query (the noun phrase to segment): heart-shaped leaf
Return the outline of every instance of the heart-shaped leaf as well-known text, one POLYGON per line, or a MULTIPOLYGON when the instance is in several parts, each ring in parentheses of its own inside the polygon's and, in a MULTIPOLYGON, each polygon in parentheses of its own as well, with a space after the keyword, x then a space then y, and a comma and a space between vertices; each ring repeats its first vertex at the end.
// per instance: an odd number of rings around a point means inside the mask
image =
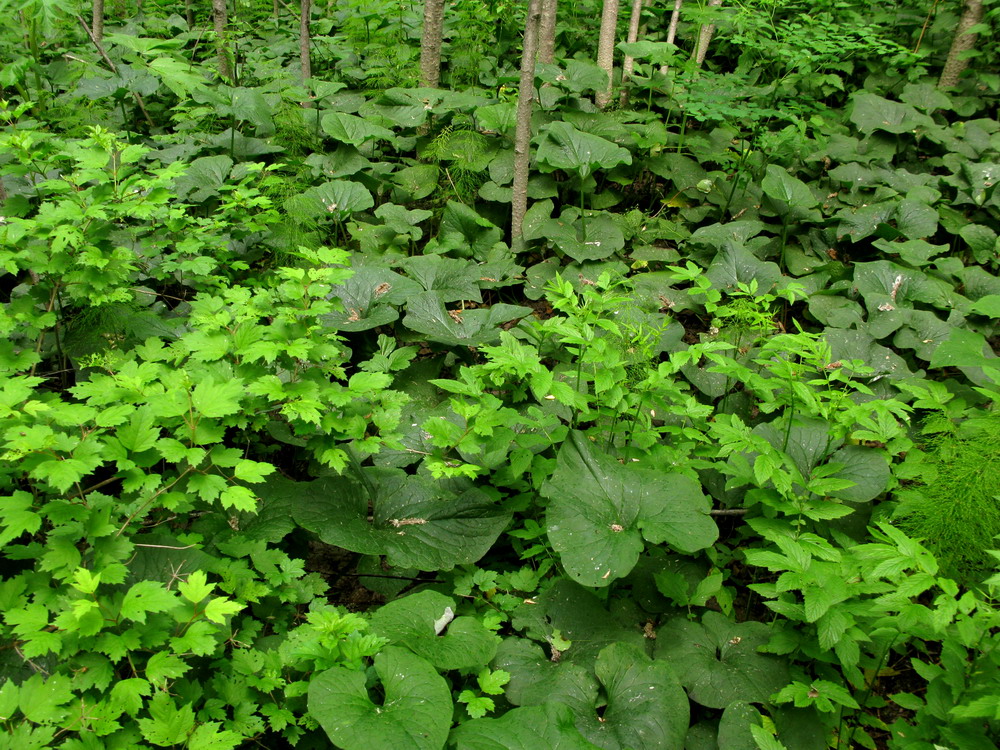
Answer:
POLYGON ((308 690, 308 712, 321 726, 335 746, 348 750, 399 750, 406 747, 415 750, 439 750, 445 745, 453 712, 450 690, 446 682, 428 662, 402 648, 390 646, 375 657, 374 668, 383 686, 384 698, 380 706, 369 697, 364 673, 336 666, 313 677, 308 690))
POLYGON ((686 552, 710 546, 718 536, 718 529, 708 514, 711 505, 695 482, 681 475, 633 466, 624 467, 615 459, 599 451, 582 433, 575 432, 559 449, 556 470, 540 491, 550 500, 546 516, 549 539, 572 578, 583 585, 601 587, 627 575, 635 565, 644 546, 643 536, 653 543, 668 542, 686 552))
POLYGON ((672 618, 657 631, 656 659, 664 659, 677 670, 681 683, 687 690, 692 700, 710 708, 723 708, 736 701, 763 703, 788 682, 788 671, 784 661, 756 651, 770 640, 770 629, 766 624, 755 622, 735 623, 719 613, 709 611, 705 613, 700 624, 681 617, 672 618))
POLYGON ((437 291, 420 293, 412 298, 407 307, 407 314, 403 321, 404 325, 436 342, 456 346, 477 346, 496 343, 500 337, 500 325, 531 314, 531 309, 502 303, 488 308, 482 308, 450 310, 446 309, 443 295, 437 291))
POLYGON ((536 161, 554 169, 561 169, 579 174, 581 177, 585 177, 598 167, 609 169, 619 165, 632 163, 631 154, 625 149, 603 138, 579 130, 565 122, 555 122, 546 127, 536 153, 536 161))
POLYGON ((547 703, 541 706, 531 706, 513 709, 496 719, 486 718, 465 722, 453 731, 450 739, 454 742, 456 750, 544 750, 599 750, 597 746, 584 739, 574 724, 574 715, 569 706, 558 703, 547 703))
POLYGON ((450 569, 456 565, 476 562, 486 553, 509 522, 510 514, 481 492, 472 488, 456 496, 435 486, 432 480, 390 468, 366 469, 365 484, 348 477, 324 477, 312 482, 295 482, 274 476, 257 490, 266 504, 276 503, 292 516, 300 526, 315 533, 326 543, 366 555, 385 555, 389 564, 396 567, 435 570, 450 569), (369 519, 369 502, 373 513, 369 519))
POLYGON ((496 652, 499 638, 485 628, 479 618, 462 616, 452 619, 457 606, 454 600, 440 593, 428 590, 406 596, 386 604, 375 611, 371 621, 372 632, 387 639, 393 644, 406 647, 441 670, 449 670, 482 667, 492 660, 496 652))
POLYGON ((364 118, 340 112, 330 112, 322 117, 321 126, 326 133, 338 141, 356 146, 373 139, 390 140, 394 138, 393 132, 387 128, 378 125, 364 118))

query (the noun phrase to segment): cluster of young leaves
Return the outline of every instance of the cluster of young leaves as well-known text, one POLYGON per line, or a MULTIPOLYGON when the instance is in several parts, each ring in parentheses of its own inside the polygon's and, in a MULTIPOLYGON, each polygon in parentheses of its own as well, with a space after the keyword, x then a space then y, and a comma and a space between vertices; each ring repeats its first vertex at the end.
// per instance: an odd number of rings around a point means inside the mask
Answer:
POLYGON ((997 737, 995 579, 979 586, 985 564, 951 553, 992 529, 962 480, 934 484, 934 473, 976 462, 975 422, 991 419, 1000 206, 995 188, 1000 128, 972 89, 948 96, 924 81, 925 61, 910 50, 921 25, 889 11, 758 6, 683 16, 682 33, 715 22, 729 66, 699 71, 664 41, 621 46, 639 60, 631 109, 599 113, 588 98, 607 84, 605 73, 576 54, 595 15, 577 8, 561 29, 559 62, 539 67, 529 211, 519 252, 505 241, 513 171, 514 112, 502 50, 518 43, 509 2, 459 2, 449 19, 446 78, 467 91, 415 89, 417 12, 397 0, 362 6, 344 0, 314 16, 314 79, 300 83, 291 28, 251 14, 253 42, 237 41, 234 79, 217 85, 200 31, 155 13, 104 37, 109 70, 94 68, 91 44, 52 9, 31 22, 28 53, 0 74, 0 83, 19 103, 2 105, 3 415, 3 673, 0 720, 15 742, 73 747, 235 747, 250 741, 366 747, 876 747, 992 747, 997 737), (364 618, 330 607, 297 550, 304 538, 357 555, 359 580, 392 600, 364 618), (893 526, 956 529, 942 509, 955 506, 978 528, 917 543, 893 526), (930 415, 927 432, 958 436, 945 450, 926 445, 910 423, 930 415), (72 49, 64 62, 48 65, 40 34, 72 49), (877 718, 890 700, 906 712, 890 725, 877 718), (927 367, 955 376, 941 384, 922 378, 927 367))

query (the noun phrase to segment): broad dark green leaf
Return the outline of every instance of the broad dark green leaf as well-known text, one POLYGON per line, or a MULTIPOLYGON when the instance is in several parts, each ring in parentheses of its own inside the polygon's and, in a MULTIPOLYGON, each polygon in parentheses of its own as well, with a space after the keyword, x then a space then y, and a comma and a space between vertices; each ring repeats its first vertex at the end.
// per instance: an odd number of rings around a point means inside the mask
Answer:
POLYGON ((630 465, 626 468, 613 458, 599 451, 582 433, 575 432, 559 449, 556 470, 542 488, 542 494, 549 498, 546 519, 549 538, 571 577, 580 584, 601 587, 627 575, 635 565, 644 546, 643 535, 655 544, 667 541, 686 552, 710 546, 717 537, 717 529, 708 514, 711 505, 695 484, 683 476, 630 465))
POLYGON ((568 123, 562 122, 551 123, 543 132, 536 154, 536 161, 552 168, 567 170, 585 177, 598 167, 609 169, 622 164, 631 164, 632 160, 631 155, 627 150, 601 137, 580 131, 568 123))
POLYGON ((584 739, 574 724, 574 715, 569 706, 555 702, 537 706, 531 706, 513 709, 498 718, 484 718, 463 722, 452 732, 451 740, 457 750, 561 750, 598 750, 596 746, 584 739))
POLYGON ((411 330, 424 335, 433 341, 447 345, 477 346, 496 343, 499 339, 502 324, 531 315, 531 309, 502 303, 486 308, 457 309, 449 310, 445 307, 444 295, 437 291, 416 294, 409 302, 403 324, 411 330))
POLYGON ((369 695, 364 672, 335 667, 312 677, 308 692, 308 710, 336 746, 348 750, 400 750, 407 747, 416 750, 442 750, 448 734, 452 715, 452 701, 448 684, 427 661, 399 647, 390 646, 375 657, 374 668, 384 689, 384 699, 377 705, 369 695))
POLYGON ((393 132, 387 128, 383 127, 361 117, 340 112, 329 112, 321 117, 321 125, 325 133, 338 141, 355 146, 358 146, 370 140, 392 140, 394 136, 393 132))
POLYGON ((450 569, 456 565, 476 562, 487 552, 509 521, 510 514, 478 490, 470 489, 457 496, 437 487, 427 477, 408 475, 398 469, 378 468, 366 470, 367 485, 347 477, 326 477, 310 482, 296 482, 273 476, 257 490, 265 503, 278 503, 287 508, 300 526, 315 533, 326 543, 366 555, 385 555, 389 564, 397 567, 430 570, 450 569))
POLYGON ((766 624, 755 622, 735 623, 721 614, 709 611, 705 613, 700 624, 681 617, 670 618, 657 632, 655 658, 666 660, 676 672, 691 698, 702 705, 712 708, 723 708, 736 701, 763 703, 788 682, 788 670, 784 662, 775 657, 759 653, 757 649, 770 641, 770 629, 766 624))
POLYGON ((383 605, 374 612, 371 621, 372 632, 387 639, 393 644, 406 647, 443 671, 461 669, 483 668, 492 660, 496 652, 499 638, 484 627, 480 619, 466 616, 454 617, 458 605, 453 599, 437 592, 428 590, 406 596, 383 605))

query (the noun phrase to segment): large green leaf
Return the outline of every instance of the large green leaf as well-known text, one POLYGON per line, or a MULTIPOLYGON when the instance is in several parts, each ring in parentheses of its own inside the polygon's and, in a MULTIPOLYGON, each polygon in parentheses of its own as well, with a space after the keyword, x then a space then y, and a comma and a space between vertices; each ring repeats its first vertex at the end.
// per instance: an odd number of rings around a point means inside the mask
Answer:
POLYGON ((513 626, 535 640, 547 640, 557 632, 572 644, 559 658, 561 664, 571 663, 589 666, 604 647, 614 643, 627 643, 644 648, 649 642, 633 621, 626 617, 620 619, 610 612, 593 591, 562 577, 535 599, 516 608, 513 620, 513 626))
POLYGON ((407 306, 407 314, 402 323, 410 329, 426 336, 432 341, 454 346, 477 346, 496 343, 500 339, 501 324, 530 315, 532 311, 528 308, 500 303, 487 308, 448 310, 445 306, 444 295, 438 291, 419 293, 411 299, 407 306))
POLYGON ((314 220, 320 217, 329 216, 340 218, 356 212, 366 210, 374 206, 374 199, 366 187, 360 183, 346 180, 333 180, 308 189, 286 200, 286 209, 295 217, 314 220))
POLYGON ((770 641, 771 630, 766 624, 755 622, 735 623, 721 614, 710 611, 705 613, 700 624, 681 616, 670 619, 657 631, 655 656, 664 659, 678 672, 681 683, 694 701, 711 708, 723 708, 736 701, 762 703, 789 682, 786 663, 775 657, 758 653, 757 649, 770 641))
POLYGON ((375 634, 388 639, 391 643, 408 648, 442 671, 471 668, 482 668, 492 660, 496 652, 499 638, 484 627, 480 618, 465 616, 454 618, 457 606, 454 600, 438 592, 427 590, 392 601, 377 609, 372 616, 371 627, 375 634))
POLYGON ((363 331, 393 322, 400 317, 396 307, 403 304, 407 298, 420 290, 419 285, 412 280, 394 272, 385 266, 373 265, 354 265, 354 274, 343 283, 333 287, 332 295, 340 300, 344 310, 322 316, 324 323, 339 330, 350 331, 363 331))
POLYGON ((450 258, 436 255, 419 255, 402 260, 401 264, 411 278, 418 282, 425 291, 437 291, 443 303, 463 300, 481 302, 482 298, 479 283, 480 275, 478 265, 467 260, 450 258))
POLYGON ((375 139, 384 140, 392 140, 394 136, 393 132, 364 118, 340 112, 331 112, 324 115, 321 120, 321 125, 324 131, 337 141, 355 146, 359 146, 367 141, 375 139))
POLYGON ((718 747, 727 750, 759 750, 753 738, 750 726, 761 726, 761 714, 756 708, 744 701, 737 701, 726 707, 720 719, 718 731, 718 747))
POLYGON ((689 552, 709 546, 717 539, 718 530, 708 513, 711 505, 696 483, 681 475, 633 466, 625 467, 610 456, 599 451, 582 433, 576 432, 559 449, 555 471, 542 487, 542 494, 549 498, 546 519, 549 539, 572 578, 583 585, 601 587, 627 575, 635 565, 644 546, 643 537, 654 543, 668 542, 677 548, 689 552))
POLYGON ((574 714, 568 706, 558 703, 547 703, 541 706, 531 706, 513 709, 498 718, 484 718, 462 723, 453 731, 450 739, 458 750, 598 750, 596 746, 584 739, 574 724, 574 714))
POLYGON ((627 150, 601 137, 580 131, 567 122, 554 122, 545 128, 536 153, 536 161, 551 168, 574 172, 585 177, 598 167, 609 169, 622 164, 631 164, 632 160, 631 155, 627 150))
POLYGON ((761 187, 766 195, 771 198, 782 202, 792 208, 812 208, 818 205, 818 200, 806 184, 788 173, 786 169, 769 163, 766 169, 766 174, 761 183, 761 187))
POLYGON ((780 268, 773 262, 760 260, 745 246, 728 240, 712 262, 706 273, 706 277, 711 280, 715 288, 728 289, 736 288, 739 283, 748 284, 756 279, 760 292, 767 292, 775 286, 781 277, 780 268))
POLYGON ((295 482, 279 477, 272 477, 257 489, 265 503, 283 508, 304 528, 315 533, 326 543, 366 555, 385 555, 389 564, 397 567, 427 570, 450 569, 456 565, 476 562, 486 553, 509 522, 510 514, 477 489, 470 489, 456 496, 438 487, 427 477, 408 475, 398 469, 376 468, 365 471, 365 483, 346 477, 324 477, 311 482, 295 482))
POLYGON ((682 750, 690 719, 689 701, 671 667, 660 661, 653 662, 643 653, 634 647, 623 644, 612 644, 599 654, 595 664, 596 675, 603 687, 607 700, 607 707, 599 718, 595 711, 576 724, 588 739, 607 750, 629 750, 633 748, 659 748, 663 750, 682 750))
POLYGON ((625 236, 610 214, 603 212, 590 212, 586 218, 581 218, 578 208, 567 208, 559 218, 552 218, 545 221, 536 229, 537 234, 545 238, 574 260, 581 262, 604 259, 623 249, 625 245, 625 236))
POLYGON ((589 741, 607 750, 624 750, 628 748, 682 748, 689 721, 689 702, 673 670, 666 663, 651 661, 639 646, 623 643, 612 643, 601 650, 592 664, 594 673, 574 663, 555 663, 545 658, 538 647, 521 639, 507 639, 499 650, 496 665, 512 674, 506 695, 513 703, 521 705, 544 705, 554 703, 566 706, 573 712, 576 726, 589 741), (603 688, 604 700, 599 700, 599 688, 603 688), (604 705, 603 713, 598 713, 598 705, 604 705))
POLYGON ((375 657, 374 668, 384 689, 384 699, 377 705, 368 694, 365 673, 337 666, 313 677, 308 690, 308 711, 336 746, 345 750, 439 750, 444 747, 452 717, 452 702, 448 684, 427 661, 399 647, 390 646, 375 657))
POLYGON ((914 131, 918 128, 933 126, 933 120, 909 105, 891 101, 872 93, 863 91, 852 95, 850 119, 862 133, 870 133, 877 130, 898 134, 914 131))

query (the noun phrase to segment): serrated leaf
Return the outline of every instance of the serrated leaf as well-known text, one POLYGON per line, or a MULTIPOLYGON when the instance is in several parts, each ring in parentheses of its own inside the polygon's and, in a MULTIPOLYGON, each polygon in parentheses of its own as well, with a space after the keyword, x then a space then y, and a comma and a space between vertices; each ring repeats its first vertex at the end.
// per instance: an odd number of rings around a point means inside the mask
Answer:
POLYGON ((195 721, 193 707, 187 704, 177 706, 170 695, 165 692, 157 692, 148 703, 149 718, 139 718, 137 722, 145 739, 156 746, 167 747, 186 742, 194 727, 195 721))
POLYGON ((225 622, 226 618, 243 610, 246 605, 236 602, 224 597, 211 599, 206 606, 203 614, 209 621, 220 624, 225 622))
POLYGON ((122 617, 141 623, 145 623, 147 613, 166 612, 180 605, 175 593, 170 591, 161 583, 157 581, 139 581, 130 587, 123 597, 120 613, 122 617))

